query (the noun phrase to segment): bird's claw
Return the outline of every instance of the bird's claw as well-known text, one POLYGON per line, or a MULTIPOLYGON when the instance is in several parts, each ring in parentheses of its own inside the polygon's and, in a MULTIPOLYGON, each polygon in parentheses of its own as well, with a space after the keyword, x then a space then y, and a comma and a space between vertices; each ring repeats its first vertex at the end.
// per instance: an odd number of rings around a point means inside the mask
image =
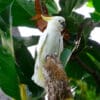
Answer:
POLYGON ((52 59, 56 59, 58 57, 56 53, 55 54, 51 54, 46 56, 46 60, 50 58, 52 59))

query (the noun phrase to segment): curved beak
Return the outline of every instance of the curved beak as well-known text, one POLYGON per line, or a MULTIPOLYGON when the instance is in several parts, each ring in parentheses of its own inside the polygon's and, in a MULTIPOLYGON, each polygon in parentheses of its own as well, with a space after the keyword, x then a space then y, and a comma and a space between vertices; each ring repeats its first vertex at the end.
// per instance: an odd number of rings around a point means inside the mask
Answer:
POLYGON ((43 20, 48 22, 48 21, 52 19, 52 17, 49 17, 41 15, 41 16, 43 20))
POLYGON ((61 22, 61 25, 65 28, 66 27, 66 23, 65 22, 61 22))

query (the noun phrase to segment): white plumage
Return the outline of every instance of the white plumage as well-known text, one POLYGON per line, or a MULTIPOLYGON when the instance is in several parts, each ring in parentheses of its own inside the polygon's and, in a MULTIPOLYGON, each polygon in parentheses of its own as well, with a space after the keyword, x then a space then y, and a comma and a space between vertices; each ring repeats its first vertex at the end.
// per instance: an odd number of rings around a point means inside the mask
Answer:
POLYGON ((44 88, 45 86, 45 80, 43 74, 43 68, 45 63, 45 59, 47 55, 57 54, 55 55, 57 55, 59 59, 61 53, 63 49, 63 35, 62 37, 61 32, 64 28, 65 20, 64 18, 59 16, 54 16, 56 17, 43 17, 44 21, 45 19, 49 19, 48 22, 47 27, 44 32, 42 36, 40 38, 37 48, 37 56, 35 66, 34 73, 32 77, 32 81, 33 79, 35 83, 40 86, 44 88))

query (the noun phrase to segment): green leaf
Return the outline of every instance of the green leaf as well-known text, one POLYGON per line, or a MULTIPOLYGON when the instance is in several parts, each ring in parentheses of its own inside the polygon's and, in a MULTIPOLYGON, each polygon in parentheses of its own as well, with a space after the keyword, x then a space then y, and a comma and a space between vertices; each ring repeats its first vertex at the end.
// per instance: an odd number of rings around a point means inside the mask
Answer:
POLYGON ((84 69, 82 68, 80 64, 78 64, 76 60, 70 60, 65 68, 66 72, 68 76, 69 77, 75 79, 82 79, 82 77, 84 77, 86 73, 84 69))
POLYGON ((98 72, 100 72, 99 68, 98 67, 91 59, 87 54, 88 53, 84 51, 80 53, 80 58, 82 61, 83 62, 89 67, 98 72))
POLYGON ((70 16, 66 18, 66 21, 67 27, 71 34, 72 33, 74 36, 78 31, 78 29, 81 23, 83 22, 84 18, 83 16, 77 13, 73 12, 72 12, 70 16))
POLYGON ((90 88, 88 87, 86 82, 81 80, 78 80, 77 82, 78 88, 76 90, 75 100, 96 100, 97 95, 96 97, 96 91, 94 87, 90 88))
POLYGON ((84 61, 84 63, 86 63, 88 66, 90 66, 97 70, 100 71, 99 62, 100 62, 100 53, 99 53, 99 50, 100 50, 100 45, 97 43, 95 41, 91 40, 88 41, 88 44, 87 44, 88 46, 81 51, 80 55, 83 56, 81 58, 84 61), (85 58, 85 59, 84 58, 85 58), (84 59, 84 60, 83 59, 84 59))
POLYGON ((66 17, 69 16, 72 12, 72 11, 76 6, 76 8, 81 6, 86 0, 60 0, 60 5, 62 9, 61 13, 64 13, 62 14, 66 17), (64 14, 65 14, 66 15, 64 15, 64 14))
POLYGON ((64 49, 62 53, 60 58, 63 65, 65 67, 69 60, 72 53, 72 51, 71 50, 66 48, 67 49, 64 49))
POLYGON ((21 100, 20 95, 18 79, 15 67, 15 62, 12 56, 6 53, 6 51, 4 49, 0 48, 0 88, 2 88, 5 93, 14 98, 17 100, 21 100))
POLYGON ((76 47, 76 45, 69 45, 71 46, 66 46, 68 47, 64 49, 60 56, 60 59, 64 67, 66 67, 67 64, 70 59, 70 58, 76 47))
POLYGON ((94 63, 98 68, 100 71, 100 62, 94 58, 95 57, 90 54, 88 52, 87 55, 94 63))
POLYGON ((67 27, 70 32, 70 33, 75 35, 77 33, 78 29, 78 24, 73 17, 70 17, 66 18, 66 20, 67 24, 66 22, 67 26, 67 27))
POLYGON ((87 5, 88 7, 93 8, 93 4, 92 0, 88 0, 87 5))
POLYGON ((10 5, 13 0, 0 0, 0 12, 5 9, 8 5, 10 5))
POLYGON ((97 22, 98 21, 100 21, 100 12, 94 11, 96 12, 91 13, 91 16, 93 20, 97 22))
MULTIPOLYGON (((0 15, 0 31, 6 31, 8 28, 7 22, 6 24, 4 20, 0 15)), ((1 34, 3 32, 0 32, 0 36, 1 34)))
POLYGON ((98 69, 99 65, 96 65, 96 61, 98 63, 99 61, 100 63, 100 55, 99 51, 100 49, 100 45, 94 41, 92 40, 88 40, 87 45, 86 43, 85 47, 82 48, 83 45, 81 45, 82 50, 81 51, 79 54, 80 54, 82 61, 92 68, 99 71, 99 67, 98 69), (87 55, 87 53, 91 55, 93 58, 93 59, 87 55), (94 59, 95 61, 93 61, 94 59))
POLYGON ((11 9, 13 2, 12 4, 8 6, 5 10, 0 13, 2 19, 1 23, 2 22, 0 25, 0 34, 2 43, 2 47, 6 49, 6 51, 12 55, 13 57, 14 55, 13 45, 12 34, 12 30, 11 32, 12 28, 12 20, 11 13, 11 9), (7 17, 8 18, 5 17, 6 15, 7 17), (3 27, 4 25, 4 29, 3 27))
POLYGON ((83 36, 85 43, 87 42, 91 32, 92 31, 94 27, 92 19, 88 18, 84 20, 83 25, 83 32, 82 30, 83 36))
POLYGON ((1 87, 3 91, 8 95, 17 100, 21 100, 20 95, 19 85, 18 78, 15 67, 14 55, 13 48, 12 34, 11 29, 12 29, 12 25, 11 10, 12 4, 8 6, 0 13, 1 21, 2 23, 0 25, 1 30, 0 31, 1 42, 0 51, 0 89, 1 87))
POLYGON ((24 75, 25 74, 21 71, 20 67, 21 66, 17 64, 16 67, 18 75, 20 79, 20 83, 25 84, 27 85, 29 90, 32 92, 32 96, 36 98, 40 96, 43 92, 43 89, 35 84, 31 79, 24 75))
POLYGON ((8 32, 10 25, 10 17, 11 19, 10 13, 11 5, 7 6, 4 10, 3 8, 2 12, 0 12, 0 29, 5 32, 8 32))
POLYGON ((58 13, 58 9, 56 4, 54 0, 45 0, 46 6, 50 14, 57 14, 58 13))
POLYGON ((25 11, 31 15, 34 15, 35 13, 34 7, 35 9, 34 5, 34 1, 30 0, 31 1, 27 0, 16 0, 15 4, 16 3, 18 3, 25 11))
POLYGON ((83 4, 89 0, 78 0, 77 3, 74 8, 76 9, 77 8, 81 7, 83 5, 85 5, 83 4))
POLYGON ((99 0, 91 0, 93 1, 93 5, 94 5, 96 11, 99 12, 100 12, 100 4, 99 6, 100 2, 99 0))
POLYGON ((25 47, 23 43, 17 42, 21 44, 19 48, 16 48, 15 46, 15 54, 17 63, 19 66, 21 70, 26 77, 31 79, 32 74, 33 76, 34 68, 34 64, 35 62, 31 55, 27 49, 27 47, 25 47))
POLYGON ((34 67, 35 61, 32 57, 28 50, 27 49, 26 45, 25 47, 23 43, 24 42, 17 41, 17 39, 14 43, 14 45, 16 41, 17 43, 17 47, 18 47, 17 49, 15 44, 15 49, 16 63, 17 63, 16 67, 18 75, 20 79, 20 82, 26 84, 27 84, 27 85, 29 89, 32 93, 33 96, 36 97, 40 96, 43 91, 43 89, 36 85, 31 79, 32 76, 34 71, 34 67), (18 45, 19 44, 21 45, 18 45))
POLYGON ((31 27, 35 26, 35 22, 31 20, 32 16, 36 15, 35 14, 35 9, 34 11, 35 7, 34 9, 35 5, 34 7, 34 1, 24 0, 15 0, 15 1, 12 7, 12 11, 13 23, 14 26, 31 26, 31 27))
POLYGON ((100 48, 100 44, 92 40, 89 40, 88 43, 89 48, 87 48, 85 52, 86 52, 90 53, 94 58, 95 56, 95 60, 96 58, 100 63, 100 52, 99 54, 100 48))

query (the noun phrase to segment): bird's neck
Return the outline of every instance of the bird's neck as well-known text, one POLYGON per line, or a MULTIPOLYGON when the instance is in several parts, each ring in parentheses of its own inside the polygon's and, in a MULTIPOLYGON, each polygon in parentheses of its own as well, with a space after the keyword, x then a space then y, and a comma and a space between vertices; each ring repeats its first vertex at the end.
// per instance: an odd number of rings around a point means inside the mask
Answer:
POLYGON ((58 28, 56 24, 51 25, 53 24, 49 23, 48 22, 47 29, 49 31, 50 31, 61 34, 61 31, 59 27, 58 28))

